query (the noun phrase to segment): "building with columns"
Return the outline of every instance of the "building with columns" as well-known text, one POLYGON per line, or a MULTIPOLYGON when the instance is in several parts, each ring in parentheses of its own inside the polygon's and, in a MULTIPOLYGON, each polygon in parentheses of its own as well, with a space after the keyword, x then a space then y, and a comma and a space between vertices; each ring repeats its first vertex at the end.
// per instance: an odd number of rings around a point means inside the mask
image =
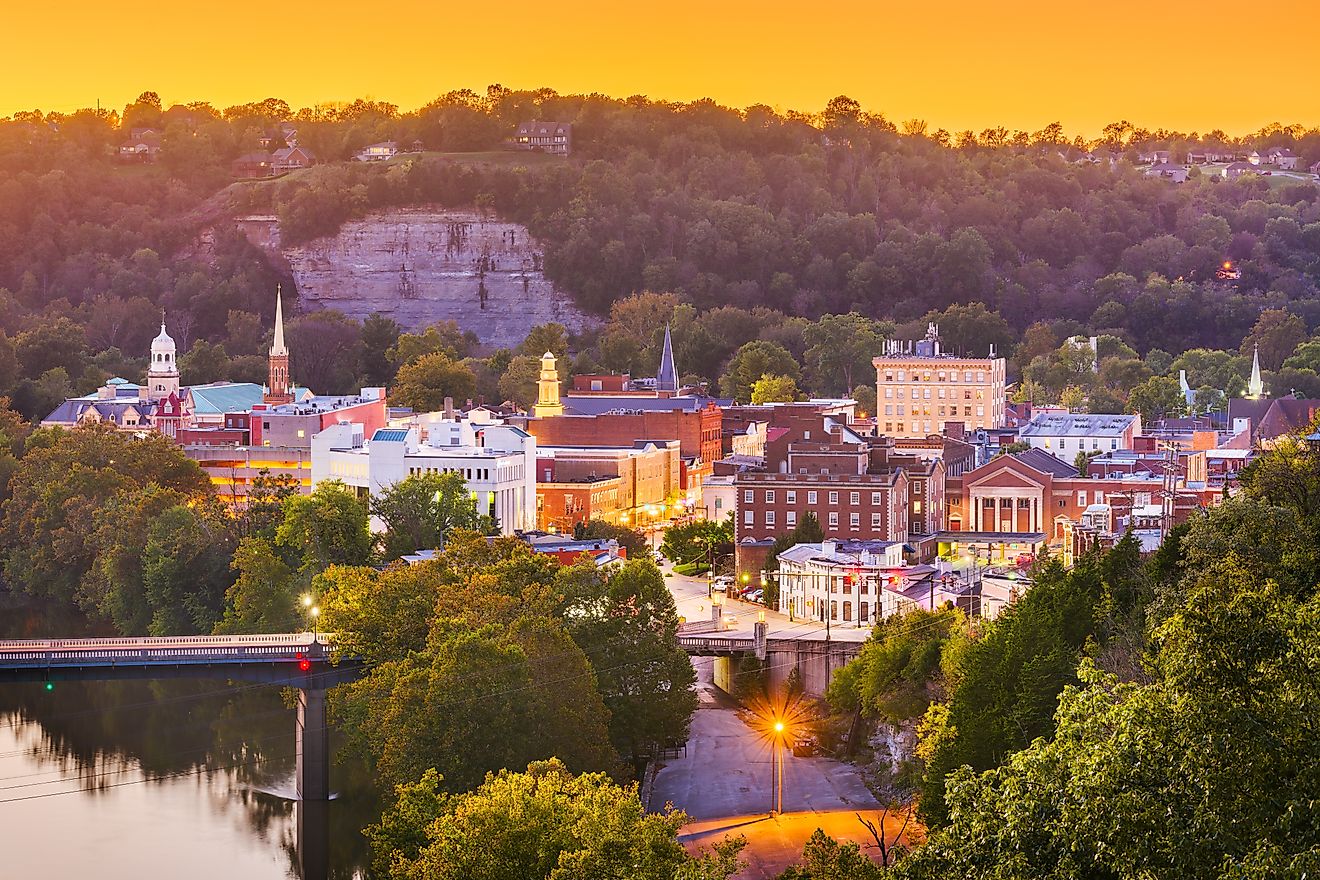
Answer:
MULTIPOLYGON (((979 555, 985 562, 1006 563, 1037 553, 1047 545, 1062 546, 1070 523, 1080 523, 1093 505, 1105 505, 1119 516, 1162 503, 1164 488, 1162 476, 1148 473, 1121 475, 1100 479, 1080 475, 1075 468, 1038 448, 1011 455, 999 455, 982 466, 946 480, 947 529, 937 536, 940 556, 979 555)), ((1195 509, 1215 503, 1220 492, 1212 487, 1179 479, 1173 497, 1173 524, 1183 522, 1195 509)))

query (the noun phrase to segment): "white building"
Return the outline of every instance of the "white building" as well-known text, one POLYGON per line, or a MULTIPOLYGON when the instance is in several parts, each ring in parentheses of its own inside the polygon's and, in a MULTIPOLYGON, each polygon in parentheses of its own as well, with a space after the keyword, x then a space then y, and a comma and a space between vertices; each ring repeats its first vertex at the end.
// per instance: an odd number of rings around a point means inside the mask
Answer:
POLYGON ((1141 435, 1140 415, 1123 415, 1045 412, 1035 414, 1029 423, 1019 428, 1017 439, 1071 464, 1079 452, 1107 452, 1133 448, 1134 437, 1141 435))
MULTIPOLYGON (((503 535, 534 528, 536 508, 536 438, 517 428, 505 425, 479 425, 458 421, 429 421, 424 441, 418 427, 377 429, 369 440, 360 424, 342 423, 327 428, 312 438, 312 486, 326 480, 337 479, 371 497, 411 475, 454 472, 461 473, 477 504, 478 512, 493 515, 503 535)), ((382 524, 373 520, 373 528, 380 529, 382 524)))
MULTIPOLYGON (((832 625, 862 626, 910 607, 930 607, 930 577, 934 570, 929 566, 908 566, 904 561, 902 543, 879 541, 827 541, 817 544, 799 544, 779 554, 780 607, 796 619, 824 621, 828 617, 832 625)), ((936 582, 933 597, 936 608, 948 600, 957 601, 958 596, 936 582)))

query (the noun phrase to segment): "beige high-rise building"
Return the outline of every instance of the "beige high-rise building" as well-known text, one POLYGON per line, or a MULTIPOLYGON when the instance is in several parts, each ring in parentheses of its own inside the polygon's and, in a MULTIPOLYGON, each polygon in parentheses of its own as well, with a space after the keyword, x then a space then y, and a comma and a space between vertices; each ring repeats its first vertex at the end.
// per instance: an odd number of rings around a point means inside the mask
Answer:
POLYGON ((949 355, 941 351, 937 327, 932 323, 924 340, 906 344, 890 341, 885 354, 872 360, 877 372, 877 431, 886 435, 901 438, 918 438, 940 433, 948 422, 961 423, 968 429, 1001 427, 1004 423, 1006 409, 1005 358, 998 357, 974 358, 949 355))

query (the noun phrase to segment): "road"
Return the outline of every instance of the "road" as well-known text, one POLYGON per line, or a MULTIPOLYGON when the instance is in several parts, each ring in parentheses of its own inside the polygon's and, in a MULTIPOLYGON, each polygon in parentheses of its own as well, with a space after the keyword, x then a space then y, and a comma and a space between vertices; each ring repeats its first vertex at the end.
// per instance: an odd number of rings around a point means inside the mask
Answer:
POLYGON ((712 844, 730 834, 743 834, 749 842, 742 855, 747 867, 737 877, 748 880, 773 877, 799 859, 804 843, 818 827, 835 837, 869 844, 873 840, 855 816, 857 811, 876 822, 878 805, 853 766, 822 757, 796 757, 786 751, 784 767, 784 814, 770 818, 771 755, 769 745, 740 719, 731 700, 711 684, 711 659, 695 658, 700 705, 694 717, 685 756, 666 760, 657 775, 651 805, 653 809, 671 803, 694 819, 681 831, 681 840, 692 849, 712 844))

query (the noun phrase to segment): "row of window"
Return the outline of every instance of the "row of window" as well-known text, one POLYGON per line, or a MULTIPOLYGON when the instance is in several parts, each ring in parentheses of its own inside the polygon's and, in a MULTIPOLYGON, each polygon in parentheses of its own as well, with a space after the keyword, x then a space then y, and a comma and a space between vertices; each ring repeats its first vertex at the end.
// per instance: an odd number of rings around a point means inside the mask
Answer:
MULTIPOLYGON (((768 527, 774 527, 778 525, 776 511, 772 510, 763 510, 763 524, 768 527)), ((743 513, 743 526, 752 527, 756 525, 756 510, 746 509, 743 513)), ((849 514, 849 525, 852 530, 860 530, 861 524, 861 515, 855 512, 849 514)), ((797 524, 797 511, 786 511, 784 526, 794 528, 797 524)), ((829 512, 827 516, 827 524, 831 527, 838 527, 840 521, 839 512, 829 512)), ((871 513, 871 528, 876 529, 882 528, 882 513, 871 513)))
MULTIPOLYGON (((906 399, 906 389, 902 387, 895 389, 891 387, 885 387, 884 392, 884 399, 906 399)), ((932 391, 929 387, 924 389, 912 388, 910 397, 914 400, 932 400, 932 391)), ((985 396, 984 389, 975 389, 973 397, 973 389, 968 388, 963 390, 962 400, 984 400, 985 396)), ((945 388, 939 388, 935 399, 944 400, 958 400, 957 389, 951 389, 946 393, 945 388)))
MULTIPOLYGON (((744 504, 755 504, 755 489, 744 489, 743 496, 744 504)), ((789 504, 797 503, 798 490, 785 490, 785 502, 789 504)), ((884 503, 883 492, 875 491, 871 493, 871 505, 880 505, 884 503)), ((764 503, 773 504, 776 500, 776 490, 769 489, 764 491, 764 503)), ((849 504, 856 505, 861 503, 861 492, 857 491, 848 492, 849 504)), ((806 495, 807 504, 817 504, 819 493, 815 490, 807 490, 806 495)), ((840 492, 836 491, 828 491, 828 504, 838 504, 840 492)))
MULTIPOLYGON (((1068 446, 1068 438, 1059 438, 1057 445, 1060 452, 1066 451, 1068 446)), ((1075 447, 1078 451, 1085 451, 1086 438, 1077 438, 1075 447)), ((1100 447, 1100 440, 1097 438, 1090 438, 1091 451, 1098 451, 1100 447)), ((1118 450, 1118 438, 1110 438, 1110 450, 1118 450)), ((1049 450, 1052 448, 1052 440, 1046 437, 1043 442, 1044 449, 1049 450)))
POLYGON ((911 371, 911 379, 907 378, 907 371, 903 370, 891 371, 885 371, 883 381, 888 382, 927 381, 941 381, 958 382, 961 374, 961 382, 972 383, 974 374, 976 383, 985 383, 987 374, 983 371, 963 371, 960 375, 959 371, 937 371, 933 372, 929 370, 919 371, 915 370, 911 371))
MULTIPOLYGON (((895 412, 895 406, 891 404, 886 404, 884 415, 889 416, 896 415, 901 417, 905 415, 905 404, 898 404, 895 412)), ((938 416, 958 416, 958 405, 947 406, 940 405, 937 410, 938 416)), ((932 406, 921 407, 915 404, 911 409, 911 415, 932 415, 932 406)), ((962 416, 972 416, 972 405, 962 406, 962 416)), ((975 407, 977 417, 985 417, 984 405, 979 405, 975 407)))

